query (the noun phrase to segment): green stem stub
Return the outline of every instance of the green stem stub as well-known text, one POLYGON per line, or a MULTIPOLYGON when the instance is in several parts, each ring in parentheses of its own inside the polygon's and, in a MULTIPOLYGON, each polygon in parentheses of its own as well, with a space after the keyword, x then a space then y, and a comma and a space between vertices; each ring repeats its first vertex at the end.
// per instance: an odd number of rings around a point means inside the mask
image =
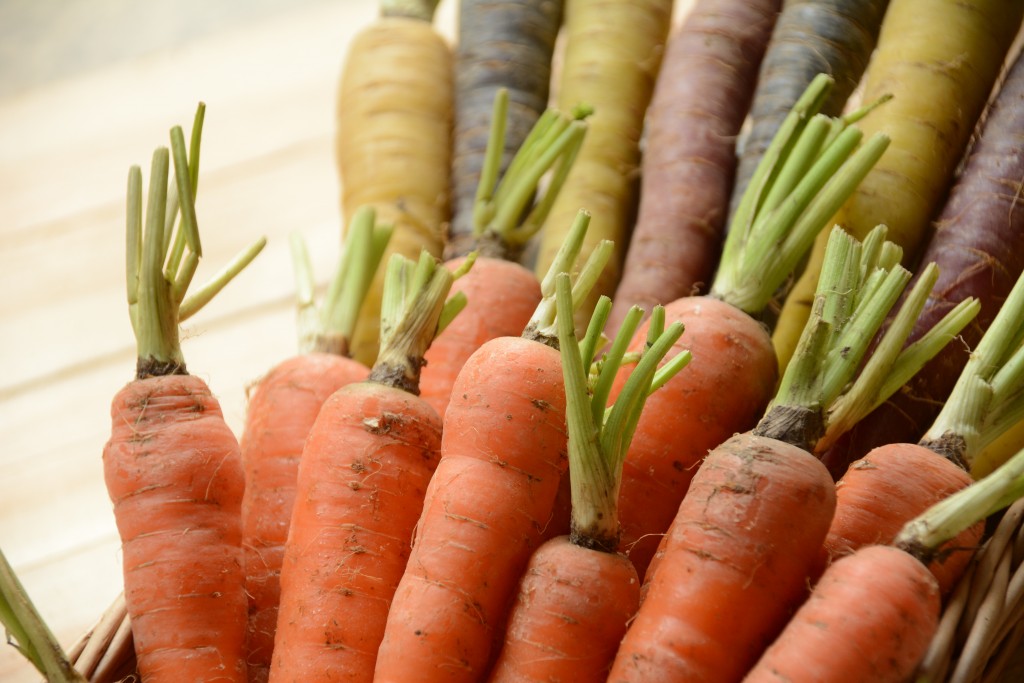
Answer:
POLYGON ((445 301, 456 276, 467 271, 476 257, 471 253, 464 268, 455 273, 446 268, 424 250, 417 263, 399 254, 393 254, 388 262, 385 277, 380 320, 380 350, 368 380, 401 389, 415 395, 419 394, 420 371, 424 363, 424 355, 437 334, 442 320, 450 320, 453 314, 448 309, 464 307, 466 301, 457 296, 445 301))
POLYGON ((830 77, 820 73, 812 82, 786 118, 762 159, 735 212, 724 246, 719 268, 711 287, 711 294, 756 317, 762 313, 796 269, 820 232, 878 160, 888 145, 889 139, 879 133, 861 146, 861 132, 842 118, 831 119, 816 113, 824 103, 834 83, 830 77))
POLYGON ((393 231, 392 225, 376 223, 376 211, 371 206, 363 206, 354 213, 346 235, 341 258, 328 286, 323 302, 319 307, 315 301, 312 267, 304 241, 297 233, 291 236, 292 258, 296 277, 299 341, 299 349, 301 353, 316 352, 327 353, 347 357, 359 312, 368 292, 393 231))
POLYGON ((581 268, 577 269, 576 265, 590 221, 590 213, 580 209, 564 241, 555 256, 549 269, 541 283, 541 300, 521 336, 542 343, 556 349, 560 348, 558 327, 559 307, 557 303, 556 280, 561 273, 569 274, 571 284, 572 310, 576 312, 587 298, 612 255, 613 242, 603 239, 594 248, 581 268))
POLYGON ((55 683, 85 683, 85 678, 75 670, 55 637, 35 607, 4 555, 0 550, 0 620, 7 634, 7 643, 20 652, 49 681, 55 683))
POLYGON ((196 270, 201 252, 194 202, 197 177, 193 170, 198 164, 199 140, 205 107, 201 102, 194 120, 191 153, 186 152, 183 134, 179 126, 172 128, 170 135, 171 148, 159 147, 153 154, 145 214, 142 210, 142 172, 137 165, 129 170, 127 193, 126 250, 126 279, 129 313, 137 343, 137 378, 186 373, 179 337, 179 324, 199 310, 261 251, 266 242, 262 238, 238 256, 210 281, 190 297, 186 294, 196 270), (168 204, 171 157, 174 162, 174 203, 168 204), (175 219, 179 214, 180 221, 175 227, 175 219))
POLYGON ((938 276, 933 263, 927 267, 883 335, 870 359, 862 365, 866 351, 912 277, 899 263, 900 249, 885 241, 885 226, 877 226, 862 243, 836 226, 830 235, 809 319, 774 399, 754 433, 785 441, 804 449, 821 451, 831 446, 837 438, 890 396, 966 325, 978 310, 968 304, 948 315, 922 338, 923 347, 902 349, 938 276))
POLYGON ((475 249, 483 256, 505 259, 515 259, 529 240, 539 231, 551 210, 583 143, 587 128, 586 119, 590 109, 582 109, 571 117, 551 108, 540 116, 510 162, 503 176, 499 178, 504 151, 508 102, 508 90, 500 87, 496 93, 489 137, 474 203, 473 217, 475 249), (549 182, 538 196, 542 179, 550 175, 549 182))
MULTIPOLYGON (((573 318, 574 299, 570 277, 565 272, 556 276, 556 300, 560 311, 557 323, 564 378, 566 387, 569 462, 572 508, 571 542, 584 547, 610 552, 615 552, 619 542, 618 497, 622 465, 646 400, 651 392, 659 364, 682 334, 682 323, 676 323, 665 329, 663 325, 655 327, 642 353, 640 362, 635 366, 613 406, 605 408, 612 382, 622 363, 627 346, 644 313, 636 306, 630 311, 591 383, 586 368, 590 366, 591 355, 612 305, 607 297, 601 297, 582 343, 577 342, 573 318)), ((689 359, 689 352, 683 351, 666 365, 678 372, 689 359)), ((665 319, 659 306, 652 314, 652 320, 665 319)))
MULTIPOLYGON (((1018 280, 969 358, 942 409, 920 443, 957 461, 973 472, 975 456, 1017 422, 1024 411, 1024 347, 1020 344, 1024 331, 1024 275, 1018 280)), ((981 463, 985 471, 991 471, 999 462, 981 463)))
POLYGON ((902 548, 927 564, 942 545, 976 523, 1009 506, 1024 495, 1024 451, 1020 451, 987 476, 937 503, 920 515, 906 524, 894 540, 893 545, 902 548))

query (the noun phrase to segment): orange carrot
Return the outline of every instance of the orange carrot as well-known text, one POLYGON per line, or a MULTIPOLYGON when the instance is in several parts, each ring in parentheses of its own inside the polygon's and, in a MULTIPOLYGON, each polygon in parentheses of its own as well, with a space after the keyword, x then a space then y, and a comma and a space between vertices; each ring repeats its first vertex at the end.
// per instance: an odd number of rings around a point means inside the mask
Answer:
POLYGON ((243 487, 243 475, 238 444, 210 390, 201 379, 186 372, 179 342, 178 323, 196 311, 263 248, 260 241, 209 285, 188 298, 184 297, 201 253, 193 201, 198 168, 198 149, 203 110, 200 104, 193 130, 192 151, 187 157, 181 128, 171 129, 176 195, 168 205, 169 150, 161 147, 154 152, 144 233, 142 227, 141 170, 134 166, 129 173, 127 270, 129 307, 138 349, 136 379, 118 392, 111 407, 112 431, 103 453, 104 474, 122 544, 126 604, 132 627, 139 670, 145 681, 245 681, 246 599, 243 586, 240 510, 243 487), (173 220, 180 206, 180 229, 173 235, 173 220))
MULTIPOLYGON (((970 472, 977 469, 975 458, 984 448, 1017 422, 1024 406, 1020 367, 1024 352, 1019 346, 1024 323, 1024 277, 1020 277, 975 349, 941 411, 919 444, 887 444, 872 450, 864 458, 853 463, 837 485, 838 508, 824 548, 832 559, 871 543, 889 543, 901 526, 930 506, 971 483, 970 472)), ((980 540, 982 529, 975 526, 964 531, 931 567, 939 579, 943 593, 948 592, 962 573, 972 550, 980 540)), ((1001 463, 984 463, 988 471, 1001 463)))
MULTIPOLYGON (((462 366, 473 352, 489 339, 520 334, 541 300, 540 284, 533 272, 517 263, 514 258, 540 227, 561 187, 584 137, 586 124, 550 109, 543 114, 509 164, 503 176, 499 177, 509 104, 508 92, 500 88, 495 98, 487 155, 480 173, 471 234, 463 236, 463 248, 469 242, 477 258, 472 270, 453 284, 453 290, 466 294, 467 305, 445 333, 441 334, 427 351, 421 379, 421 394, 443 418, 455 379, 462 366), (537 195, 537 185, 550 170, 552 178, 542 193, 537 195)), ((461 267, 463 258, 454 258, 447 265, 453 269, 461 267)))
MULTIPOLYGON (((838 204, 838 197, 848 194, 885 148, 884 137, 869 141, 846 161, 861 137, 854 127, 832 136, 834 122, 812 115, 829 91, 830 78, 820 76, 797 104, 768 154, 732 226, 709 296, 680 298, 665 305, 667 322, 682 322, 686 329, 678 347, 691 350, 694 361, 648 401, 624 464, 620 497, 621 546, 643 575, 661 536, 668 528, 701 458, 731 435, 751 428, 768 404, 778 377, 777 363, 768 333, 757 319, 838 204), (825 144, 828 151, 814 155, 825 144)), ((647 328, 641 326, 629 350, 636 351, 645 343, 647 328)))
POLYGON ((862 413, 884 400, 897 383, 883 380, 913 373, 971 319, 966 315, 929 337, 924 358, 899 352, 929 289, 917 286, 876 355, 860 367, 869 343, 911 277, 899 264, 899 249, 883 241, 884 227, 874 230, 864 245, 837 228, 831 232, 812 317, 769 409, 753 431, 736 436, 712 451, 700 467, 664 541, 657 564, 650 565, 643 604, 621 647, 610 680, 738 680, 785 625, 791 611, 803 601, 820 552, 815 546, 824 540, 835 508, 835 491, 828 470, 812 453, 814 446, 844 424, 849 404, 867 403, 862 413))
POLYGON ((884 546, 868 546, 858 553, 843 558, 834 564, 818 583, 807 602, 801 607, 782 633, 743 680, 747 683, 828 681, 836 683, 886 682, 899 683, 909 680, 937 628, 940 606, 939 589, 935 578, 921 562, 902 550, 884 546))
POLYGON ((652 578, 643 603, 620 646, 608 681, 738 681, 782 628, 792 611, 806 598, 807 580, 835 506, 834 486, 823 464, 805 450, 778 440, 746 433, 734 436, 708 454, 691 483, 665 541, 665 554, 652 578))
POLYGON ((343 386, 325 401, 303 447, 296 485, 295 502, 280 575, 280 604, 270 681, 299 681, 370 680, 391 597, 405 566, 410 542, 427 485, 438 459, 442 425, 435 411, 416 395, 422 356, 439 325, 450 315, 451 305, 444 303, 455 275, 425 251, 417 265, 397 254, 389 261, 381 320, 380 354, 367 380, 343 386))
POLYGON ((948 679, 944 674, 938 678, 922 662, 939 625, 940 596, 938 584, 926 567, 948 542, 1020 498, 1023 493, 1024 451, 1004 463, 996 472, 931 507, 904 525, 889 547, 868 545, 830 565, 807 601, 743 681, 747 683, 769 682, 810 683, 823 680, 854 683, 866 680, 899 683, 908 680, 978 680, 978 676, 963 678, 960 668, 948 679))
POLYGON ((656 377, 655 368, 682 332, 681 324, 664 329, 664 311, 656 306, 650 342, 615 406, 607 412, 605 395, 622 360, 625 348, 644 311, 637 306, 630 310, 610 352, 604 358, 591 388, 584 369, 592 364, 590 356, 611 309, 610 299, 601 296, 582 345, 576 343, 568 274, 558 275, 559 339, 566 389, 569 458, 572 488, 572 529, 569 535, 549 539, 533 555, 525 571, 509 619, 507 634, 490 679, 491 683, 515 681, 604 681, 628 622, 639 605, 639 580, 632 562, 616 551, 618 543, 617 491, 622 460, 640 412, 655 383, 660 384, 686 364, 689 353, 680 354, 668 365, 669 371, 656 377))
MULTIPOLYGON (((533 551, 542 543, 562 474, 566 470, 565 391, 553 323, 555 317, 554 272, 567 271, 582 246, 588 216, 582 214, 542 287, 545 298, 521 337, 504 337, 488 341, 470 357, 457 378, 445 418, 440 462, 429 486, 418 523, 411 556, 392 603, 378 657, 374 680, 406 683, 439 680, 476 681, 486 674, 499 644, 517 582, 533 551)), ((579 275, 573 301, 582 301, 604 264, 591 260, 579 275)), ((607 247, 594 251, 606 261, 610 253, 607 247)))
POLYGON ((356 213, 346 239, 344 253, 319 315, 314 306, 312 276, 304 245, 296 235, 292 242, 299 287, 301 353, 278 364, 259 381, 250 397, 240 448, 246 483, 242 504, 242 543, 245 554, 246 592, 249 598, 249 626, 247 652, 250 682, 268 680, 280 597, 279 574, 295 496, 296 477, 304 442, 325 400, 342 386, 365 379, 370 369, 347 356, 357 314, 390 234, 390 229, 374 225, 375 214, 371 207, 356 213))

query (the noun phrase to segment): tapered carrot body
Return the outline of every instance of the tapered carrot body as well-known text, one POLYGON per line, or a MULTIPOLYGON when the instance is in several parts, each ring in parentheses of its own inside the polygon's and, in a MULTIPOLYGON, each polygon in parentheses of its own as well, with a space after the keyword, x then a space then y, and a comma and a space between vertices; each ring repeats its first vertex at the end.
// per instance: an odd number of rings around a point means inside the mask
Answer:
MULTIPOLYGON (((621 532, 620 550, 630 557, 642 577, 663 535, 667 531, 705 454, 735 434, 751 428, 758 421, 774 392, 777 379, 777 365, 767 332, 752 317, 728 304, 710 297, 685 297, 665 306, 666 323, 681 321, 686 328, 675 350, 689 349, 693 357, 688 366, 648 399, 624 462, 619 500, 621 532)), ((630 349, 636 352, 646 341, 647 322, 636 333, 630 349)), ((626 373, 620 373, 613 398, 624 380, 626 373)))
MULTIPOLYGON (((868 545, 891 543, 905 524, 936 503, 970 484, 973 480, 964 469, 924 446, 903 443, 883 445, 873 450, 863 458, 853 463, 836 486, 837 501, 836 512, 823 547, 831 560, 835 560, 868 545)), ((936 577, 943 594, 948 593, 963 572, 982 536, 983 525, 974 525, 955 538, 929 567, 936 577)))
POLYGON ((735 167, 735 140, 745 119, 758 68, 780 4, 779 0, 733 1, 706 0, 695 4, 679 29, 669 39, 647 116, 638 215, 629 243, 621 279, 615 291, 613 311, 608 324, 613 333, 632 304, 646 308, 694 293, 693 288, 707 289, 720 250, 735 167))
POLYGON ((638 607, 640 583, 632 563, 622 555, 597 551, 572 544, 567 536, 559 536, 545 543, 533 555, 523 575, 518 597, 510 616, 505 644, 488 680, 492 683, 576 681, 606 681, 609 665, 630 620, 638 607))
MULTIPOLYGON (((452 292, 463 292, 468 300, 466 306, 452 322, 435 340, 425 355, 426 364, 421 371, 420 394, 443 418, 450 398, 453 385, 463 365, 478 348, 491 339, 521 334, 541 299, 540 284, 533 272, 514 262, 496 258, 479 257, 469 272, 455 281, 452 292)), ((463 259, 457 258, 445 264, 454 271, 463 263, 463 259)))
MULTIPOLYGON (((916 262, 924 246, 930 222, 938 213, 977 121, 995 83, 1011 43, 1021 25, 1024 4, 997 0, 952 0, 930 3, 926 18, 915 0, 891 0, 880 30, 877 48, 864 78, 863 100, 870 103, 889 93, 893 98, 864 118, 861 126, 866 134, 883 130, 892 140, 891 146, 836 216, 836 222, 860 239, 878 223, 889 226, 889 239, 904 248, 904 263, 916 262)), ((824 240, 818 239, 806 268, 785 301, 773 338, 783 367, 789 359, 805 321, 824 252, 824 240)))
POLYGON ((798 610, 786 628, 744 679, 744 683, 809 683, 821 681, 840 683, 859 683, 866 681, 901 683, 910 679, 937 629, 940 609, 939 589, 933 576, 917 559, 902 550, 884 546, 869 546, 836 562, 819 581, 807 602, 798 610))
POLYGON ((295 356, 275 366, 256 386, 249 401, 241 446, 241 454, 246 483, 242 504, 242 534, 246 573, 245 588, 249 598, 249 633, 248 656, 251 680, 266 680, 272 655, 280 595, 279 576, 295 497, 297 473, 304 444, 322 406, 329 396, 345 385, 365 379, 370 370, 354 360, 334 354, 314 352, 295 356))
POLYGON ((641 157, 639 144, 645 114, 652 94, 670 24, 673 3, 669 0, 569 0, 566 4, 566 47, 558 91, 558 107, 567 112, 582 103, 594 107, 586 140, 540 236, 535 271, 541 277, 548 270, 578 210, 585 209, 594 216, 583 249, 584 258, 601 240, 613 240, 616 252, 593 291, 592 301, 580 311, 586 318, 599 294, 611 294, 620 278, 623 255, 636 203, 636 175, 641 157))
POLYGON ((441 424, 436 412, 412 393, 367 381, 345 386, 328 398, 310 432, 299 469, 297 488, 303 494, 297 497, 281 575, 281 604, 271 681, 370 680, 391 596, 404 569, 419 508, 439 455, 441 424))
POLYGON ((821 110, 825 115, 836 116, 841 114, 849 97, 859 82, 875 45, 879 29, 889 0, 786 0, 778 17, 757 76, 757 85, 750 108, 750 131, 743 141, 730 203, 733 210, 738 203, 757 165, 788 112, 814 77, 821 72, 834 77, 835 86, 821 110))
POLYGON ((692 482, 665 541, 665 554, 652 577, 643 603, 620 646, 608 681, 714 681, 718 683, 740 680, 785 625, 793 610, 806 598, 810 573, 836 504, 834 487, 826 469, 807 451, 776 440, 747 433, 734 436, 709 453, 692 482))
MULTIPOLYGON (((449 209, 453 92, 452 57, 450 48, 429 21, 433 8, 423 17, 383 16, 358 34, 350 45, 338 90, 336 156, 342 184, 343 222, 348 225, 354 212, 361 206, 373 206, 380 221, 395 226, 385 257, 398 253, 415 260, 423 248, 438 258, 442 254, 449 209)), ((367 296, 353 341, 352 356, 370 366, 377 352, 383 273, 379 272, 367 296)))
POLYGON ((455 384, 444 422, 441 460, 428 488, 406 572, 396 590, 379 653, 374 680, 407 683, 415 681, 476 681, 489 669, 496 639, 500 638, 518 580, 533 551, 540 546, 566 466, 565 393, 558 351, 544 344, 514 336, 488 341, 467 361, 455 384))
MULTIPOLYGON (((973 295, 983 303, 977 318, 961 333, 963 344, 950 344, 889 401, 859 423, 838 444, 822 456, 835 477, 841 476, 851 462, 884 443, 917 441, 935 418, 970 355, 1024 268, 1024 202, 1019 201, 1024 170, 1021 136, 1024 125, 1024 61, 1018 57, 990 106, 969 157, 936 221, 921 260, 938 264, 940 277, 909 340, 913 341, 936 320, 961 301, 973 295)), ((1008 455, 1019 448, 1009 448, 1008 455)))
POLYGON ((245 648, 246 598, 243 587, 240 509, 244 483, 238 444, 208 387, 196 376, 175 374, 132 381, 116 395, 111 409, 112 431, 103 453, 104 473, 122 543, 126 602, 131 621, 140 674, 147 681, 246 681, 245 648))
POLYGON ((498 88, 505 87, 509 94, 507 129, 501 171, 503 172, 548 103, 554 45, 561 23, 564 0, 469 0, 459 3, 457 46, 455 56, 455 103, 452 169, 452 216, 445 253, 451 256, 462 256, 473 249, 473 218, 475 197, 488 139, 492 103, 498 88))

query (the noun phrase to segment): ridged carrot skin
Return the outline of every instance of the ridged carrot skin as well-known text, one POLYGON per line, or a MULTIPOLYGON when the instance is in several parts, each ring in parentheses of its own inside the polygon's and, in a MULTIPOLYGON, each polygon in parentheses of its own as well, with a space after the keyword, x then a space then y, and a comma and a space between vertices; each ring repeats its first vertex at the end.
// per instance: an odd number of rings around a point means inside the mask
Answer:
POLYGON ((473 228, 474 202, 488 139, 492 107, 496 91, 503 86, 510 93, 503 161, 500 168, 502 173, 538 118, 548 105, 553 53, 562 18, 563 0, 465 0, 459 3, 457 47, 455 54, 455 96, 454 145, 452 163, 452 216, 446 253, 450 257, 463 256, 474 249, 473 228))
MULTIPOLYGON (((867 545, 891 543, 904 525, 936 503, 972 483, 970 475, 959 466, 929 449, 915 444, 887 444, 874 449, 863 458, 854 462, 836 486, 837 494, 836 512, 824 544, 825 551, 832 562, 867 545)), ((928 567, 936 576, 942 594, 948 594, 963 573, 982 537, 983 525, 979 524, 967 529, 946 545, 945 549, 928 567)))
POLYGON ((841 114, 849 97, 859 83, 876 43, 879 30, 889 0, 785 0, 761 63, 750 111, 750 133, 744 138, 732 193, 730 216, 737 205, 766 149, 789 111, 812 80, 820 73, 827 73, 836 80, 831 93, 820 112, 832 117, 841 114))
MULTIPOLYGON (((665 307, 666 324, 681 321, 686 329, 669 356, 687 348, 693 356, 687 367, 648 399, 624 462, 619 500, 619 513, 622 532, 620 550, 630 557, 642 577, 663 535, 667 531, 705 454, 735 434, 754 427, 775 391, 777 365, 767 332, 760 324, 734 306, 710 297, 686 297, 672 302, 665 307)), ((637 351, 645 344, 648 326, 646 322, 635 333, 630 351, 637 351)), ((612 396, 614 400, 628 373, 620 370, 612 396)))
MULTIPOLYGON (((379 222, 391 224, 395 228, 382 262, 397 253, 416 260, 423 249, 440 258, 445 240, 445 226, 450 214, 451 133, 454 90, 451 49, 428 21, 413 17, 384 16, 360 32, 351 42, 338 92, 336 155, 342 186, 343 224, 349 225, 353 215, 361 206, 373 206, 379 222)), ((361 311, 360 321, 352 341, 352 357, 371 366, 377 353, 384 268, 379 270, 361 311)))
POLYGON ((695 476, 665 539, 665 554, 649 582, 643 603, 620 646, 608 682, 713 681, 717 683, 739 681, 786 624, 794 609, 807 598, 809 578, 835 507, 835 489, 825 467, 810 453, 780 441, 747 433, 734 436, 710 452, 695 476))
POLYGON ((613 240, 616 250, 588 301, 579 311, 577 320, 587 320, 599 295, 610 295, 618 283, 637 197, 637 173, 640 161, 640 141, 645 114, 652 95, 670 25, 673 2, 669 0, 568 0, 566 5, 564 62, 558 88, 558 108, 566 112, 583 103, 592 106, 595 114, 590 118, 587 136, 540 235, 535 271, 541 278, 547 272, 579 209, 587 210, 593 216, 581 256, 582 261, 602 239, 613 240))
MULTIPOLYGON (((884 405, 856 425, 847 436, 821 457, 837 479, 850 463, 882 444, 894 442, 916 442, 935 419, 967 361, 970 350, 976 346, 1024 269, 1024 202, 1020 201, 1021 180, 1024 174, 1024 109, 1024 61, 1017 57, 989 110, 960 176, 935 223, 920 262, 935 262, 939 268, 939 278, 908 341, 914 341, 960 301, 973 296, 982 301, 982 309, 972 323, 961 332, 962 342, 948 345, 884 405)), ((1000 462, 1004 460, 981 457, 975 462, 1000 462)), ((1007 457, 1018 450, 1020 446, 1007 448, 1007 457)), ((987 472, 974 472, 975 478, 987 472)))
POLYGON ((941 604, 938 587, 932 574, 914 557, 899 549, 883 546, 869 546, 836 562, 818 582, 807 601, 796 613, 786 628, 744 679, 744 683, 815 683, 823 681, 838 683, 901 683, 910 679, 937 630, 941 604))
POLYGON ((314 352, 293 357, 277 365, 259 381, 250 397, 241 445, 241 454, 246 484, 242 502, 242 543, 245 555, 245 587, 249 600, 248 661, 251 681, 267 680, 274 644, 280 595, 279 576, 295 498, 297 476, 304 443, 324 402, 341 386, 365 380, 370 370, 354 360, 334 354, 314 352))
MULTIPOLYGON (((922 15, 921 3, 912 0, 891 0, 880 30, 878 44, 864 78, 863 102, 873 102, 888 93, 893 98, 864 118, 860 125, 866 137, 880 131, 890 136, 892 144, 836 216, 835 221, 860 240, 879 223, 888 226, 888 239, 902 247, 904 264, 916 263, 923 249, 931 222, 941 207, 976 124, 1000 72, 1010 46, 1021 25, 1024 3, 995 0, 936 0, 928 5, 927 17, 922 15)), ((824 240, 820 234, 805 269, 785 301, 773 337, 782 368, 787 364, 807 318, 824 251, 824 240)))
POLYGON ((298 491, 281 574, 281 605, 270 681, 305 681, 370 680, 391 597, 403 572, 423 497, 440 453, 441 420, 429 405, 407 391, 373 382, 362 382, 345 386, 326 400, 307 439, 298 473, 298 491))
POLYGON ((641 180, 638 217, 630 238, 621 279, 615 291, 613 310, 607 325, 612 336, 631 306, 638 305, 645 309, 691 294, 698 287, 706 291, 720 252, 735 167, 735 139, 743 125, 760 62, 779 8, 780 0, 729 0, 705 0, 696 3, 678 30, 670 37, 646 119, 645 150, 641 163, 641 180))
MULTIPOLYGON (((540 284, 533 272, 517 263, 496 258, 478 257, 470 271, 456 280, 452 286, 451 293, 462 292, 467 296, 467 305, 435 340, 425 354, 426 365, 422 368, 420 382, 420 396, 430 404, 443 419, 451 396, 452 388, 462 367, 473 353, 486 342, 495 338, 521 335, 541 299, 540 284)), ((454 258, 444 264, 453 271, 463 264, 464 258, 454 258)))
POLYGON ((558 351, 542 343, 517 337, 487 341, 466 363, 456 382, 445 418, 440 461, 427 491, 407 568, 395 592, 373 680, 380 682, 411 683, 418 681, 477 681, 488 672, 502 635, 517 583, 533 551, 541 545, 562 475, 567 467, 564 384, 558 351))
POLYGON ((111 436, 103 451, 104 475, 122 544, 126 601, 141 675, 145 681, 246 681, 245 647, 247 602, 243 587, 240 509, 244 483, 238 442, 224 420, 219 404, 203 381, 192 375, 175 374, 136 380, 124 387, 113 399, 111 436))
POLYGON ((545 543, 533 555, 523 575, 516 602, 512 608, 504 645, 489 679, 489 683, 514 683, 564 681, 604 683, 608 674, 608 666, 639 604, 640 581, 631 562, 624 556, 581 547, 572 543, 567 536, 559 536, 545 543))

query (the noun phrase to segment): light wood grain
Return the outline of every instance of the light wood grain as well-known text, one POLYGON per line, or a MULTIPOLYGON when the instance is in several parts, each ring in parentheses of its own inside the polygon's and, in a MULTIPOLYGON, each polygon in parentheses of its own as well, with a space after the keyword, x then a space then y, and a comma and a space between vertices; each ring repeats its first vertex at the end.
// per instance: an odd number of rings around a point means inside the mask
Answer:
MULTIPOLYGON (((220 399, 228 422, 238 432, 244 417, 246 387, 273 363, 295 352, 293 281, 286 237, 297 229, 308 239, 320 282, 334 264, 340 232, 339 187, 333 156, 335 84, 349 39, 375 16, 375 2, 312 2, 255 19, 242 15, 229 26, 136 58, 123 59, 0 99, 0 289, 0 402, 0 545, 60 641, 68 646, 96 620, 121 589, 119 544, 102 478, 100 455, 109 430, 110 397, 133 375, 134 345, 123 292, 124 190, 128 165, 139 164, 147 176, 152 149, 167 144, 169 128, 176 123, 188 128, 198 100, 208 103, 197 210, 204 239, 204 260, 196 279, 198 284, 236 252, 261 235, 269 239, 267 250, 238 279, 187 325, 183 347, 190 370, 206 379, 220 399)), ((34 670, 9 646, 0 647, 0 681, 38 681, 34 670)), ((450 39, 455 27, 452 3, 440 5, 437 26, 450 39)))

